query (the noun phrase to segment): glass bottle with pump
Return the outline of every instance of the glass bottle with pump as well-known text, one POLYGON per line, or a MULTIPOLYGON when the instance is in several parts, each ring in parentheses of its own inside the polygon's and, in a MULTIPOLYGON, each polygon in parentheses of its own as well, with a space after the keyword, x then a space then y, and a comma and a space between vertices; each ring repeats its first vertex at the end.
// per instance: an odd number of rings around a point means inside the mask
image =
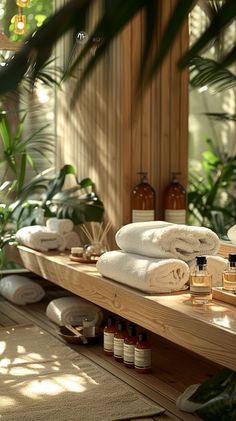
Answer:
POLYGON ((134 361, 135 368, 137 372, 142 373, 150 373, 151 371, 151 346, 148 340, 146 332, 143 332, 138 335, 138 340, 135 346, 134 361))
POLYGON ((107 327, 106 325, 103 332, 104 344, 104 352, 106 355, 113 356, 114 344, 114 337, 116 330, 116 321, 114 316, 109 316, 107 322, 107 327))
POLYGON ((207 260, 205 256, 196 256, 196 265, 194 270, 190 276, 190 290, 191 300, 193 304, 206 304, 210 302, 212 298, 212 275, 208 273, 207 268, 207 260))
POLYGON ((156 195, 155 191, 152 186, 148 182, 147 177, 147 173, 143 172, 140 172, 140 182, 133 189, 131 194, 131 198, 132 222, 142 222, 151 221, 155 220, 155 209, 156 195))
POLYGON ((124 350, 124 341, 127 336, 126 325, 127 324, 123 321, 122 321, 118 323, 118 327, 117 331, 114 336, 114 349, 113 353, 115 360, 119 362, 123 362, 124 350))
POLYGON ((236 293, 236 253, 230 253, 228 257, 228 261, 227 268, 223 271, 222 278, 222 285, 224 290, 231 291, 235 291, 236 293))
POLYGON ((133 324, 129 324, 128 327, 128 335, 125 339, 124 344, 124 356, 123 361, 125 366, 129 368, 134 368, 134 354, 135 346, 138 340, 136 326, 133 324))
POLYGON ((186 224, 186 208, 187 202, 186 195, 186 191, 182 185, 179 182, 176 175, 181 173, 172 173, 172 181, 167 187, 164 194, 165 221, 172 223, 179 224, 186 224))

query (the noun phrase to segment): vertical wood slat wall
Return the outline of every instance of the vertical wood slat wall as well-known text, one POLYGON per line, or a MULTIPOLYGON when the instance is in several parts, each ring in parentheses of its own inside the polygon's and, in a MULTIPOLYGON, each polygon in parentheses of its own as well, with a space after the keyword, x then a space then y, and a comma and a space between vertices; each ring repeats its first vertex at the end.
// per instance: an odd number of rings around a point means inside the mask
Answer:
MULTIPOLYGON (((73 108, 70 104, 70 98, 75 86, 75 79, 71 79, 64 85, 63 92, 58 94, 57 109, 58 135, 57 158, 57 166, 60 167, 66 163, 75 164, 80 179, 88 176, 94 180, 97 191, 104 203, 107 217, 113 224, 113 230, 110 235, 110 245, 114 248, 114 232, 123 224, 130 222, 130 196, 132 188, 138 181, 137 171, 148 171, 149 180, 157 192, 157 219, 163 219, 163 192, 171 178, 171 172, 182 172, 180 179, 183 185, 187 185, 188 139, 188 71, 178 72, 175 62, 188 46, 188 27, 187 22, 150 86, 142 95, 141 100, 138 104, 135 94, 137 71, 137 65, 144 40, 143 18, 141 14, 131 22, 114 42, 110 51, 98 66, 73 108)), ((156 33, 157 43, 159 42, 161 33, 173 8, 175 0, 162 0, 158 17, 159 23, 156 33)), ((93 27, 100 13, 101 0, 97 0, 90 17, 89 28, 93 27)), ((65 57, 70 43, 69 36, 57 47, 56 56, 65 57)))

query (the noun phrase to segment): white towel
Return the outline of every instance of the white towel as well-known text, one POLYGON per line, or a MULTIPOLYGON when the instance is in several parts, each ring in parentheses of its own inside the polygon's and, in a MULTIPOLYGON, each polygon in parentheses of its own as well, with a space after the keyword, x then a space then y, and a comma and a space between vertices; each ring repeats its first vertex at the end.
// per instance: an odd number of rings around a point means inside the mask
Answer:
POLYGON ((16 275, 8 275, 10 276, 3 277, 0 282, 0 294, 8 300, 18 305, 24 305, 28 303, 34 303, 40 301, 44 297, 45 293, 43 289, 38 283, 34 282, 29 278, 24 276, 16 275))
MULTIPOLYGON (((215 287, 221 287, 222 285, 222 272, 226 269, 227 263, 227 259, 224 258, 220 256, 206 256, 207 260, 207 268, 208 272, 212 275, 212 286, 215 287)), ((195 265, 195 261, 194 261, 189 265, 190 267, 190 272, 194 269, 195 265)))
POLYGON ((73 230, 74 225, 72 221, 69 219, 59 219, 55 217, 51 218, 49 218, 46 222, 46 226, 49 231, 57 232, 63 235, 73 230))
POLYGON ((79 236, 75 231, 70 231, 72 232, 65 233, 64 236, 65 244, 65 248, 70 250, 73 247, 77 247, 81 245, 80 237, 79 236))
POLYGON ((194 412, 202 406, 202 403, 191 402, 189 399, 195 392, 200 385, 201 384, 194 384, 185 389, 185 391, 177 398, 176 403, 177 410, 178 409, 189 413, 193 413, 194 412))
POLYGON ((183 261, 175 259, 159 259, 150 258, 135 254, 128 253, 121 251, 111 251, 103 254, 98 260, 96 266, 98 271, 104 276, 124 284, 138 289, 145 292, 154 293, 167 293, 184 289, 185 286, 189 279, 189 266, 183 261))
POLYGON ((45 252, 52 249, 57 249, 61 251, 65 250, 65 242, 63 236, 58 233, 54 232, 49 232, 47 228, 43 226, 39 225, 24 227, 17 231, 16 236, 17 241, 21 244, 29 247, 36 250, 45 252))
POLYGON ((55 323, 59 325, 71 324, 78 325, 83 325, 83 319, 86 318, 94 320, 96 325, 98 325, 101 323, 103 316, 102 311, 99 307, 94 304, 87 301, 79 297, 63 297, 52 300, 48 305, 46 309, 46 313, 47 317, 55 323))
POLYGON ((192 226, 172 224, 161 221, 152 221, 150 222, 146 222, 134 223, 123 226, 116 234, 116 241, 118 246, 122 249, 127 252, 135 253, 151 257, 160 258, 175 258, 183 260, 187 262, 191 261, 198 255, 213 255, 217 253, 220 243, 218 236, 208 228, 192 226))

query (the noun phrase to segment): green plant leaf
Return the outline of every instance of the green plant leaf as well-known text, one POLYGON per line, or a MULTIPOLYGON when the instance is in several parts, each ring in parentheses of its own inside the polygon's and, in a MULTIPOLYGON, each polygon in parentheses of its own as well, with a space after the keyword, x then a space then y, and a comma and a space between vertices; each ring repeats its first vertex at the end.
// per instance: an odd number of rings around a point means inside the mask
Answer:
POLYGON ((228 69, 224 67, 218 62, 212 59, 207 58, 198 56, 192 59, 190 63, 190 83, 193 88, 197 88, 201 87, 206 86, 211 89, 212 92, 219 92, 230 89, 236 86, 236 75, 228 69))
MULTIPOLYGON (((221 31, 231 23, 236 17, 236 2, 227 0, 223 3, 221 8, 212 20, 207 28, 200 37, 193 45, 184 55, 179 62, 181 68, 189 64, 193 58, 197 56, 202 50, 208 46, 209 42, 215 39, 221 31)), ((224 65, 222 62, 222 68, 224 65)))

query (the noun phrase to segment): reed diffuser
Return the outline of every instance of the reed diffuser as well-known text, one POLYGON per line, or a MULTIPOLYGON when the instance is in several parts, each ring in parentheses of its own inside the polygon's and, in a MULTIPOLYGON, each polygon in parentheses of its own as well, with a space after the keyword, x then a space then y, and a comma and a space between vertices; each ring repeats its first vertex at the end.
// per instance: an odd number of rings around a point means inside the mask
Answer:
POLYGON ((91 222, 90 224, 90 228, 88 228, 85 224, 81 225, 81 229, 90 243, 89 245, 85 247, 84 256, 86 259, 91 260, 98 260, 98 259, 103 253, 107 251, 107 248, 105 244, 107 235, 111 227, 111 222, 109 222, 105 225, 102 223, 104 222, 100 223, 91 222))

